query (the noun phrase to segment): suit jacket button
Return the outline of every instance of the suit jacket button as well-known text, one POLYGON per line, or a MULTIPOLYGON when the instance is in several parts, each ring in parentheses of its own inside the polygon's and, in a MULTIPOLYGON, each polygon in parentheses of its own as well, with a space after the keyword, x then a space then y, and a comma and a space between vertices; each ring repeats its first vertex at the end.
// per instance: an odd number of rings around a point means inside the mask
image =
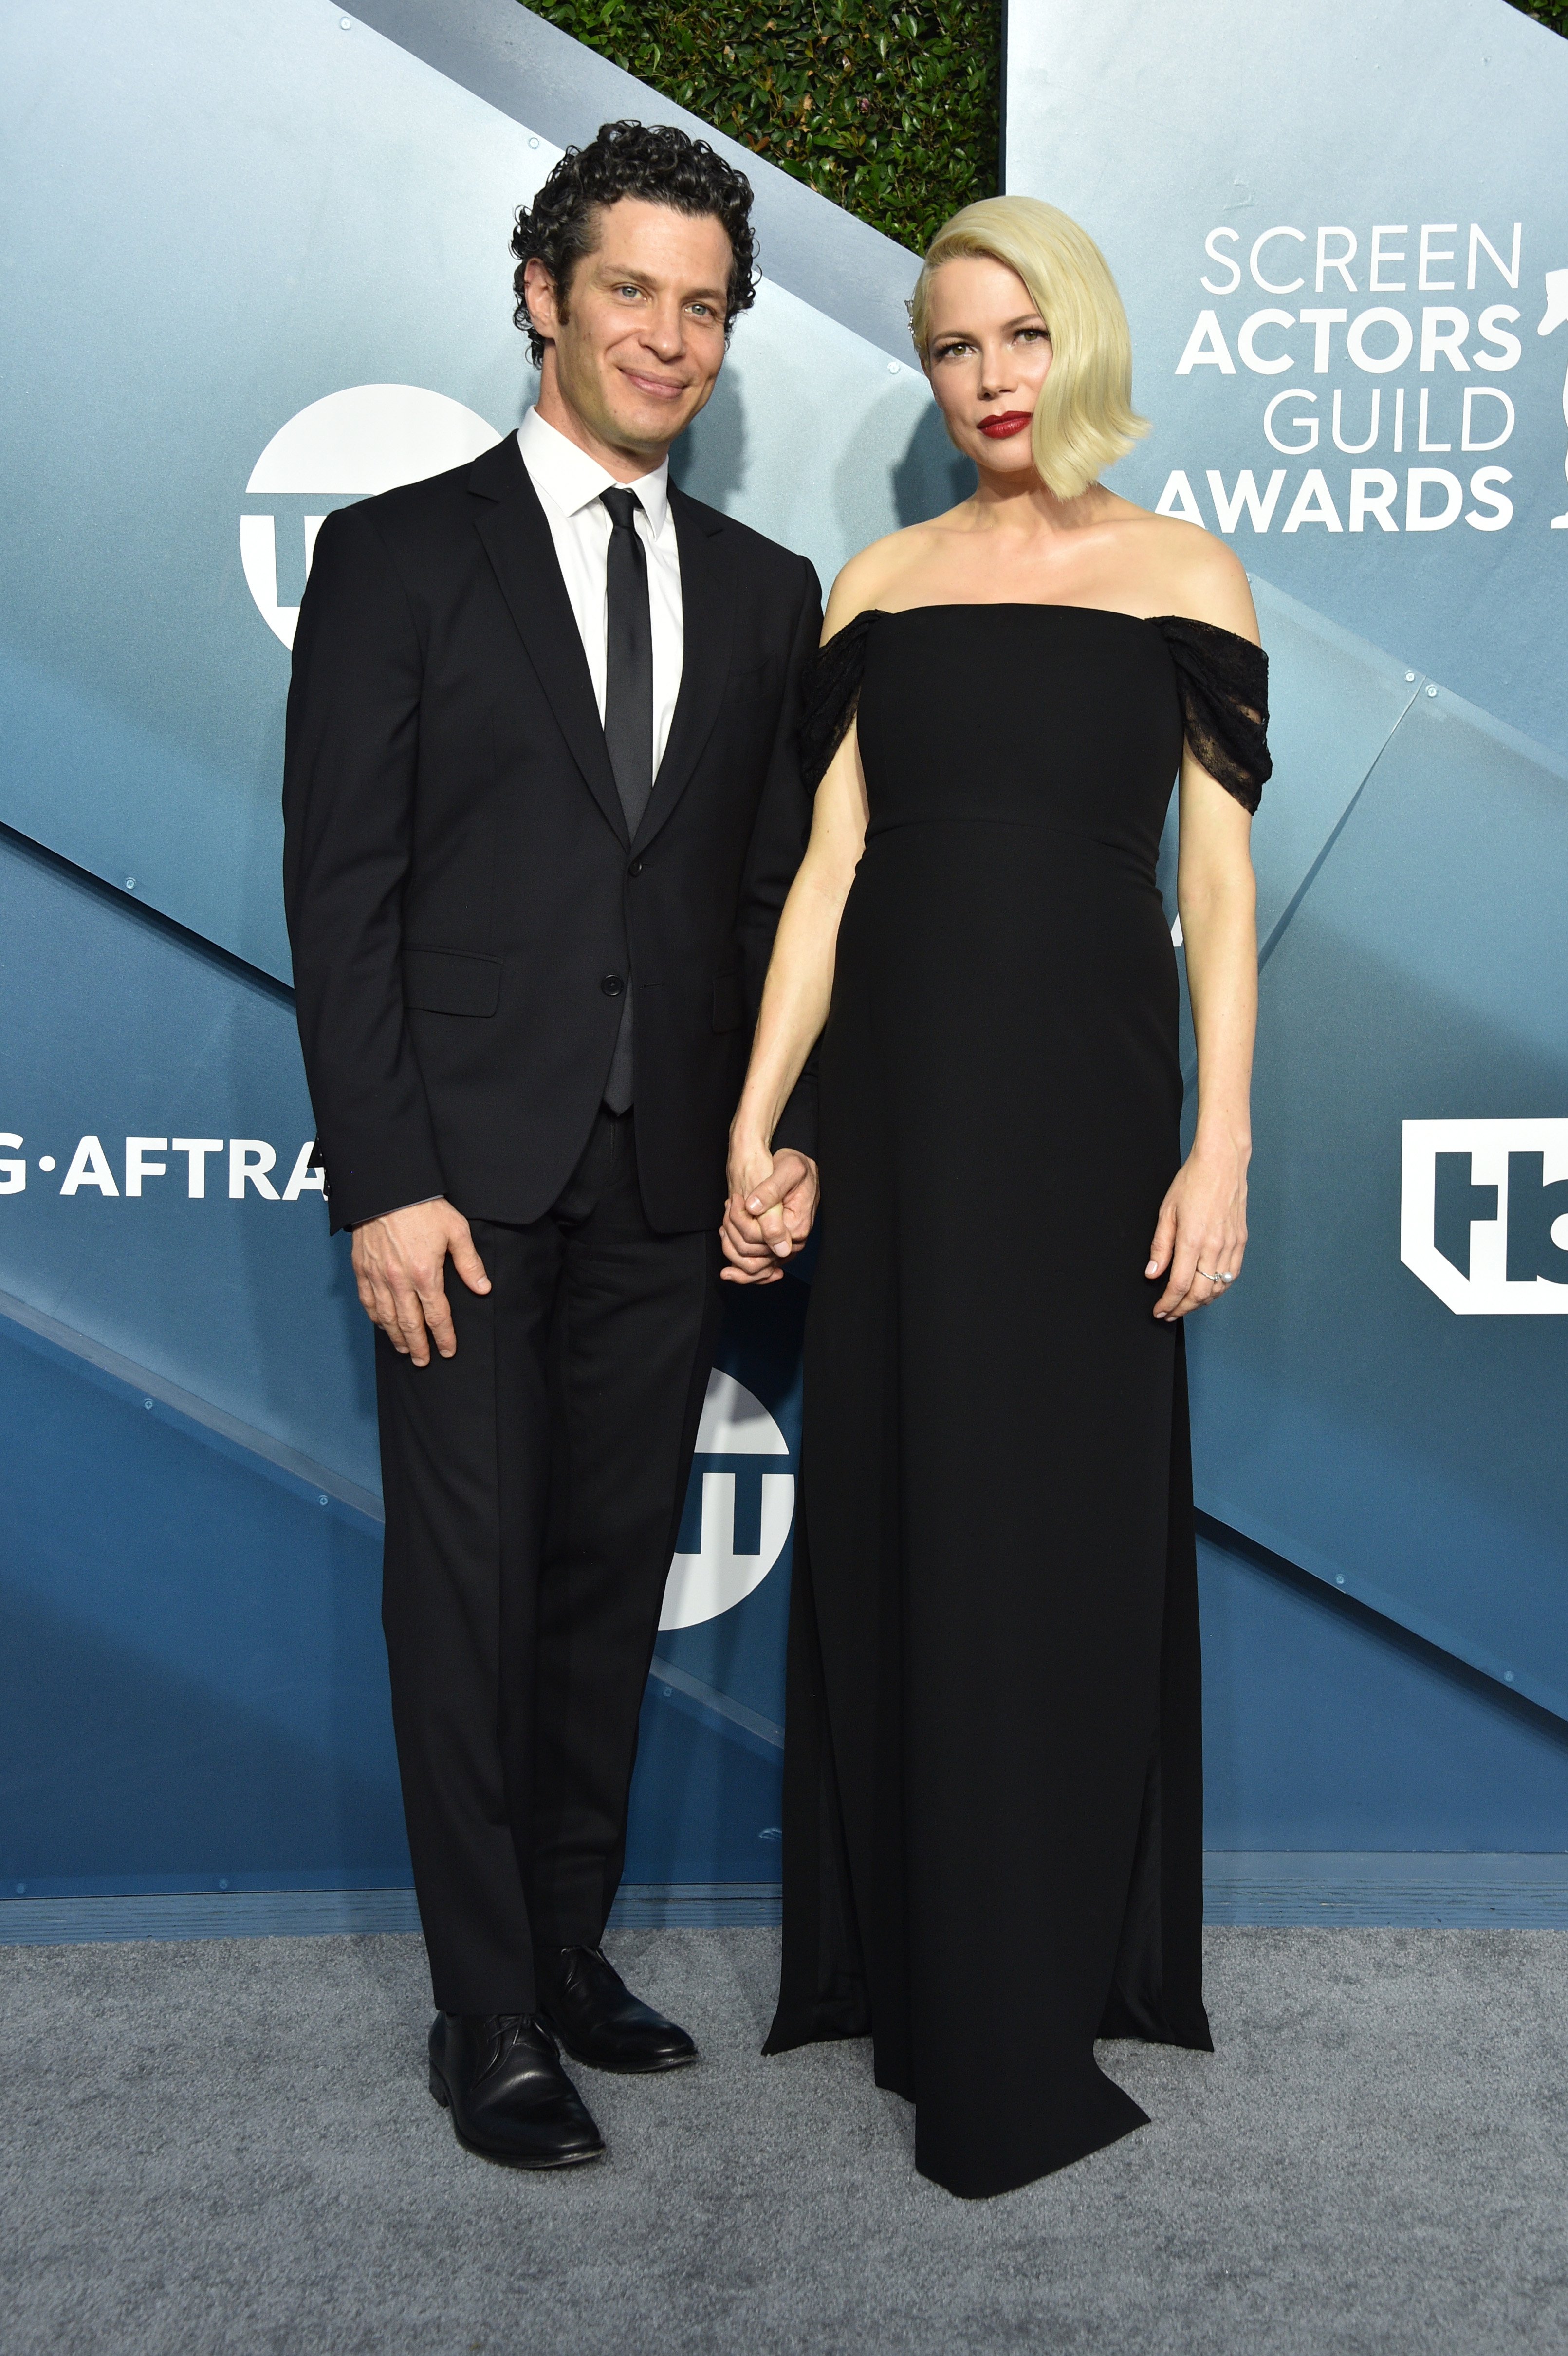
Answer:
POLYGON ((627 870, 628 875, 633 878, 640 876, 644 871, 645 862, 641 856, 632 859, 627 870))
POLYGON ((603 993, 613 998, 622 995, 625 986, 624 977, 615 973, 610 973, 603 976, 600 984, 603 993))

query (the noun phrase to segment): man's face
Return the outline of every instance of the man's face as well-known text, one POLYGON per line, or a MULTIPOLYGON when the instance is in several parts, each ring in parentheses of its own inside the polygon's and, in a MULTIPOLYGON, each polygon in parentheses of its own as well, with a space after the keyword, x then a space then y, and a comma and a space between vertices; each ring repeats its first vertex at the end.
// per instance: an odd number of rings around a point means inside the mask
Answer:
POLYGON ((547 344, 541 379, 540 412, 579 442, 653 466, 709 400, 726 352, 724 326, 731 253, 728 233, 714 215, 688 216, 652 201, 629 197, 597 210, 597 247, 575 264, 563 314, 557 288, 540 260, 528 262, 525 283, 529 315, 547 344))

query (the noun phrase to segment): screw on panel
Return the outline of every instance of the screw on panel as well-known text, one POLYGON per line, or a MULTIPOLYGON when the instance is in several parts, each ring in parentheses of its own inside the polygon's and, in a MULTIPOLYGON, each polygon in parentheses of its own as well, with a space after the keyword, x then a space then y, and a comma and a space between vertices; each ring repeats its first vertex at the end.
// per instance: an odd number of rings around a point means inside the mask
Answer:
POLYGON ((1439 692, 1436 684, 1428 684, 1425 690, 1426 695, 1430 698, 1435 698, 1439 692))

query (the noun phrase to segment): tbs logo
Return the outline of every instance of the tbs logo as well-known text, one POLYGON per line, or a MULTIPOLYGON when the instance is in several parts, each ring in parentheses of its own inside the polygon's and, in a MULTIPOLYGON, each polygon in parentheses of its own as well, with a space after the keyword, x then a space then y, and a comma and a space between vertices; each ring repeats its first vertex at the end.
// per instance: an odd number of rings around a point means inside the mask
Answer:
POLYGON ((450 396, 408 384, 368 384, 350 387, 315 401, 279 429, 259 456, 246 487, 246 497, 269 511, 244 512, 240 524, 241 562, 248 586, 263 619, 284 646, 292 648, 298 615, 298 594, 310 570, 317 533, 330 508, 445 471, 479 455, 500 438, 485 420, 450 396), (293 594, 280 594, 280 577, 293 584, 293 594))
POLYGON ((1407 1120, 1403 1123, 1401 1259, 1456 1314, 1568 1314, 1568 1119, 1407 1120))

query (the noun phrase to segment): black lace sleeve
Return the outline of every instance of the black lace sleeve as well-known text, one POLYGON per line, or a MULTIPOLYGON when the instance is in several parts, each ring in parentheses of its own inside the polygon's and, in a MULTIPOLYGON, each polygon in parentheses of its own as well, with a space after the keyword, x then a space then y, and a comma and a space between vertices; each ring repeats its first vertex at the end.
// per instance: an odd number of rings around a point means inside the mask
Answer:
POLYGON ((803 779, 810 791, 817 787, 855 719, 869 626, 878 616, 875 609, 864 609, 821 647, 806 669, 800 734, 800 755, 803 779))
POLYGON ((1255 812, 1273 766, 1267 744, 1267 657, 1259 647, 1226 629, 1183 616, 1155 616, 1176 667, 1187 741, 1199 762, 1251 812, 1255 812))

